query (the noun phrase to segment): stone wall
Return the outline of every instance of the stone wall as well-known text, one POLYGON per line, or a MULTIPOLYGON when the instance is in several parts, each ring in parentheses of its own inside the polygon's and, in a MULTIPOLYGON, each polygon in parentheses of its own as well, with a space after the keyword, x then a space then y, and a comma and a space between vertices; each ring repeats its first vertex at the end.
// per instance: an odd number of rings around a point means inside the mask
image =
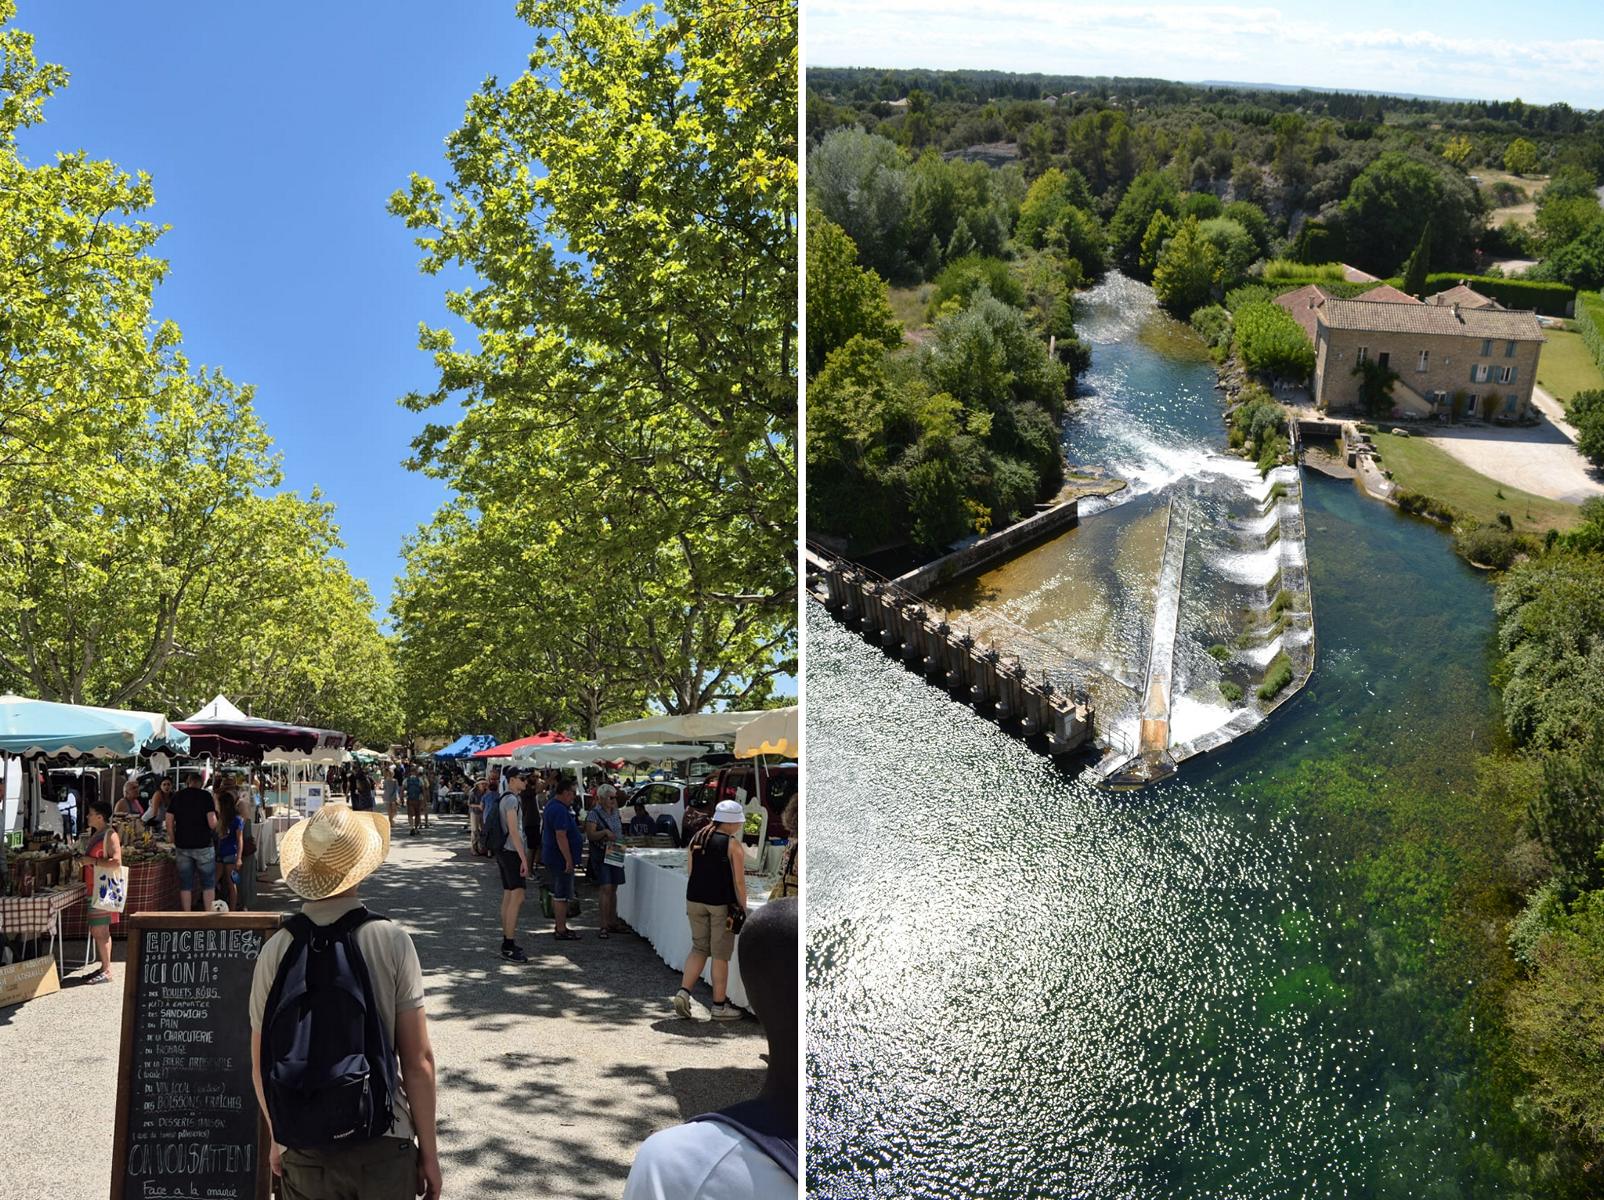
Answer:
POLYGON ((893 581, 899 588, 916 596, 923 596, 937 586, 973 572, 1000 558, 1073 527, 1078 523, 1078 501, 1072 499, 1050 509, 1045 510, 905 574, 893 581))

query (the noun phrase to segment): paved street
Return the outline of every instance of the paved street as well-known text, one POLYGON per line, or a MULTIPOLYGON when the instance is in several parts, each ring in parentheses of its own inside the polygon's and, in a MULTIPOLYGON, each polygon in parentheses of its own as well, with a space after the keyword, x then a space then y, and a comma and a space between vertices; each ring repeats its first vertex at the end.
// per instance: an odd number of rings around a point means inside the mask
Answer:
MULTIPOLYGON (((532 960, 522 967, 498 960, 499 933, 494 924, 500 886, 492 863, 469 855, 463 818, 447 818, 445 826, 413 840, 400 825, 388 863, 361 888, 371 908, 403 923, 416 941, 428 988, 427 1009, 441 1083, 439 1122, 446 1196, 527 1195, 617 1199, 638 1144, 651 1132, 757 1092, 767 1046, 755 1019, 724 1025, 678 1021, 668 1001, 678 980, 644 940, 629 935, 595 938, 595 901, 587 890, 579 942, 555 943, 531 893, 520 938, 532 960)), ((0 1200, 106 1196, 108 1190, 122 976, 117 987, 68 986, 59 994, 0 1011, 0 1200)), ((284 890, 264 887, 258 907, 286 906, 284 890)), ((69 963, 82 958, 82 943, 68 948, 69 963)))

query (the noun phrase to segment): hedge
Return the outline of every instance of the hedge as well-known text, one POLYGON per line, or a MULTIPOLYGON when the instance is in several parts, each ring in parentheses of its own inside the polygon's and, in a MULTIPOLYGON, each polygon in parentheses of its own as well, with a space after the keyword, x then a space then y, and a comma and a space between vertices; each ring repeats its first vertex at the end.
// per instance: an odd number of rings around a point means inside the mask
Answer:
POLYGON ((1272 302, 1251 302, 1241 306, 1234 314, 1235 345, 1247 370, 1303 382, 1308 380, 1314 368, 1315 350, 1295 318, 1283 308, 1272 302))
POLYGON ((1427 295, 1454 287, 1462 281, 1478 292, 1509 308, 1534 310, 1543 315, 1562 318, 1570 316, 1570 306, 1577 297, 1576 289, 1563 283, 1469 275, 1451 272, 1438 272, 1427 275, 1427 295))
POLYGON ((1604 371, 1604 294, 1593 292, 1579 292, 1577 298, 1577 323, 1585 344, 1600 368, 1604 371))

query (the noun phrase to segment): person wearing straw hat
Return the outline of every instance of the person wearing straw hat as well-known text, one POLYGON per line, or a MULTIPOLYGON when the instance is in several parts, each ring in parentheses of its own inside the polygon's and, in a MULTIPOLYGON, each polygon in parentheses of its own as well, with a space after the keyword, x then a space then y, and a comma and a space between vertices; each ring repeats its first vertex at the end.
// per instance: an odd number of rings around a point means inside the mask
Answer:
MULTIPOLYGON (((361 1196, 365 1200, 412 1200, 414 1196, 440 1197, 442 1185, 436 1130, 436 1081, 434 1057, 424 1012, 423 978, 416 950, 409 935, 398 924, 371 916, 350 934, 366 968, 379 1017, 399 1063, 397 1087, 390 1099, 394 1119, 384 1135, 317 1150, 287 1148, 274 1141, 262 1077, 262 1031, 267 1003, 294 937, 289 929, 279 930, 264 944, 256 965, 250 997, 253 1073, 259 1106, 269 1124, 272 1171, 284 1179, 286 1197, 321 1200, 325 1197, 361 1196)), ((359 884, 382 864, 390 848, 390 820, 384 812, 359 812, 342 802, 330 802, 286 832, 280 840, 280 860, 285 884, 305 901, 301 912, 316 926, 326 928, 365 908, 357 895, 359 884)))

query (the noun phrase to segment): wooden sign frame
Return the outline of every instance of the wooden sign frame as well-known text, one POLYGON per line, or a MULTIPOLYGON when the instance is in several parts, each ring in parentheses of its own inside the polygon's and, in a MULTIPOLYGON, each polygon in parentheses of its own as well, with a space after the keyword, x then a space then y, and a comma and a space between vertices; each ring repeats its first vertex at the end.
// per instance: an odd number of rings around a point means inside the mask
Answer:
MULTIPOLYGON (((130 1144, 130 1109, 133 1093, 134 1030, 144 942, 143 931, 188 929, 197 930, 248 929, 261 931, 265 939, 279 929, 289 914, 253 912, 204 913, 165 912, 132 914, 124 918, 128 931, 118 1079, 115 1115, 115 1131, 110 1200, 140 1200, 134 1192, 125 1190, 130 1144)), ((271 1200, 272 1178, 266 1120, 251 1089, 250 1102, 257 1107, 257 1164, 254 1200, 271 1200)), ((248 1013, 240 1013, 238 1019, 248 1019, 248 1013)))

